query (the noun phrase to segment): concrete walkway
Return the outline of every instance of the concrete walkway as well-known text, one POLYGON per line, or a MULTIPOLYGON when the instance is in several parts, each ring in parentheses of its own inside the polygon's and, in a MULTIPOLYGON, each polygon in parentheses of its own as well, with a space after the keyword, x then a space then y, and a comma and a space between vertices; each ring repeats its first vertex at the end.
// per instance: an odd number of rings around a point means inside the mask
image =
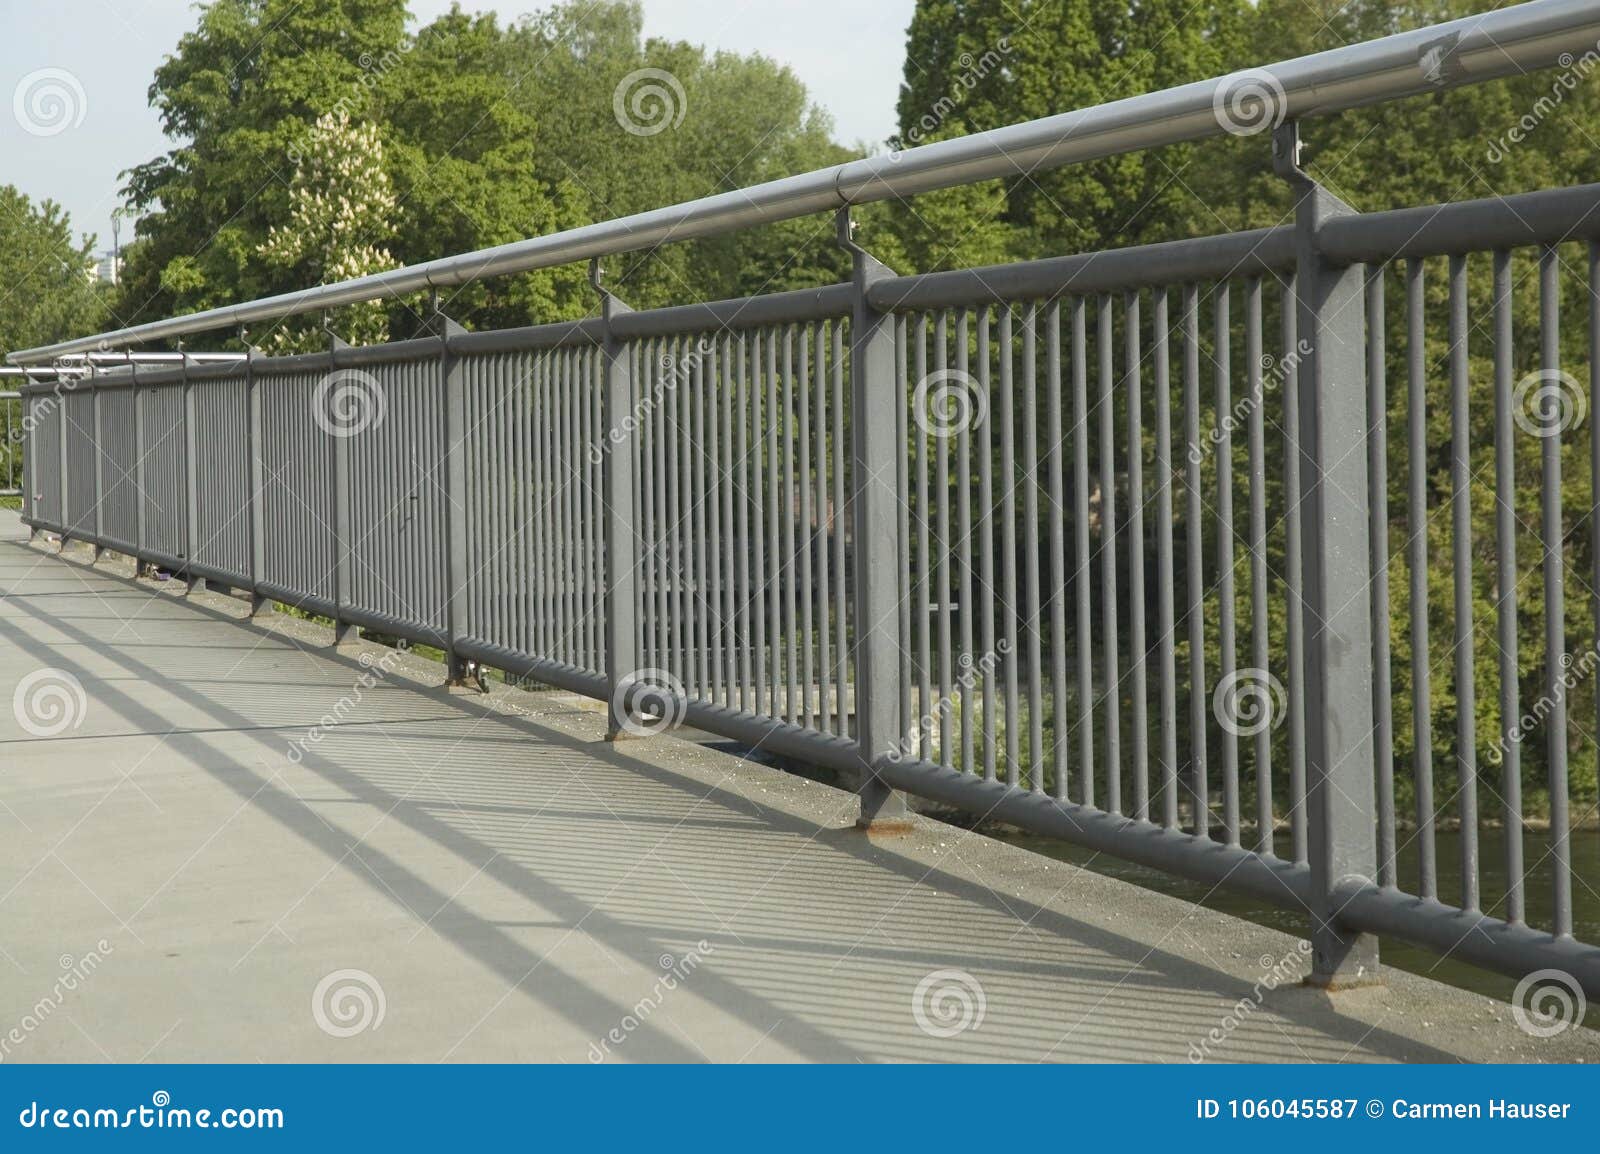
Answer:
POLYGON ((1123 1060, 1313 1061, 1597 1060, 1600 1036, 1580 1029, 1545 1041, 1520 1032, 1505 1005, 1398 973, 1386 988, 1328 997, 1293 985, 1306 960, 1295 939, 930 821, 896 840, 869 841, 850 827, 854 803, 839 791, 673 738, 607 745, 595 706, 558 693, 446 694, 437 665, 365 644, 335 652, 326 631, 282 616, 248 622, 243 601, 132 578, 128 564, 29 544, 13 513, 0 516, 0 691, 13 708, 0 709, 0 1058, 11 1061, 182 1060, 442 1061, 1123 1060))

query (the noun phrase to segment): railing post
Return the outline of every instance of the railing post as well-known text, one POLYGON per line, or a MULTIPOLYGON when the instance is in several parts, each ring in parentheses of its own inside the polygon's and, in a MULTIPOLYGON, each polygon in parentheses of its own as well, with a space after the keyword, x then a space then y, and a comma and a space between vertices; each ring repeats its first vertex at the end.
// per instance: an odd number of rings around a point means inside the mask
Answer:
POLYGON ((1279 128, 1274 139, 1274 164, 1296 189, 1296 306, 1299 332, 1307 350, 1298 370, 1299 407, 1298 450, 1301 467, 1303 606, 1306 627, 1304 683, 1291 689, 1305 704, 1308 842, 1312 897, 1313 984, 1332 988, 1378 981, 1378 947, 1375 935, 1356 932, 1341 923, 1336 893, 1341 883, 1356 879, 1375 884, 1377 874, 1374 721, 1372 698, 1372 638, 1364 317, 1365 268, 1333 265, 1318 252, 1317 231, 1321 221, 1355 212, 1300 171, 1298 130, 1292 121, 1279 128))
POLYGON ((66 398, 63 394, 63 384, 58 373, 56 392, 58 408, 57 433, 59 452, 57 476, 59 548, 64 553, 68 543, 70 522, 69 513, 69 496, 68 441, 67 428, 68 416, 66 398))
POLYGON ((429 327, 441 340, 440 381, 443 417, 443 477, 446 493, 445 510, 447 555, 446 626, 449 643, 446 684, 452 688, 465 685, 467 663, 455 647, 467 634, 466 609, 466 585, 470 570, 467 557, 466 476, 464 436, 466 431, 464 373, 460 357, 449 348, 450 338, 464 333, 465 329, 439 311, 436 300, 429 327))
MULTIPOLYGON (((334 646, 356 639, 356 627, 343 616, 352 599, 349 437, 347 430, 337 422, 330 422, 332 427, 333 477, 334 590, 334 646)), ((329 339, 329 377, 337 375, 339 352, 351 347, 330 330, 327 334, 329 339)), ((329 389, 330 398, 338 390, 329 389)))
POLYGON ((854 645, 856 734, 861 766, 858 788, 860 804, 859 826, 872 831, 905 827, 909 813, 904 795, 892 789, 876 772, 875 766, 897 748, 903 657, 898 629, 902 584, 899 578, 899 502, 896 461, 907 450, 898 433, 898 406, 906 403, 899 391, 892 315, 874 310, 867 297, 871 284, 894 273, 853 242, 849 209, 838 211, 838 240, 851 254, 855 296, 851 324, 851 499, 854 543, 854 645))
POLYGON ((199 536, 198 521, 198 503, 196 425, 192 387, 189 377, 187 355, 180 342, 179 349, 182 384, 182 417, 184 424, 184 466, 186 505, 185 526, 182 557, 186 565, 185 575, 185 593, 192 593, 201 582, 191 567, 195 559, 196 545, 199 536))
MULTIPOLYGON (((270 604, 259 591, 260 584, 265 580, 265 524, 262 507, 266 471, 263 447, 263 402, 260 392, 260 378, 255 368, 261 351, 246 342, 247 437, 249 446, 250 487, 247 510, 250 538, 251 615, 256 616, 266 611, 270 604)), ((241 328, 241 341, 246 337, 241 328)))
POLYGON ((133 475, 135 495, 135 578, 142 576, 145 571, 147 547, 145 468, 145 446, 147 442, 144 414, 138 378, 138 364, 130 358, 130 384, 134 416, 134 462, 133 475))
POLYGON ((91 371, 90 379, 91 417, 94 442, 94 462, 95 484, 93 513, 94 529, 94 540, 90 549, 91 563, 97 562, 101 554, 104 536, 103 505, 105 492, 104 475, 103 428, 99 388, 91 371))
POLYGON ((604 628, 605 666, 611 708, 607 712, 607 739, 614 741, 630 732, 623 724, 628 704, 619 698, 637 674, 635 579, 638 545, 634 506, 633 443, 634 431, 633 388, 629 347, 611 333, 614 318, 632 309, 600 286, 598 262, 594 264, 590 279, 601 293, 601 316, 604 329, 603 461, 604 545, 604 628))

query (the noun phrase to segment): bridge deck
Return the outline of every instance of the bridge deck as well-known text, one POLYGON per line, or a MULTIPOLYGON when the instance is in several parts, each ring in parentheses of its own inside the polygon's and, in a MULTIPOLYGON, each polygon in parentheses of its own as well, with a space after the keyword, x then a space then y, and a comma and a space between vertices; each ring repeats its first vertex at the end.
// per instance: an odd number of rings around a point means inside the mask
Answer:
MULTIPOLYGON (((66 671, 83 687, 85 706, 63 734, 36 737, 41 715, 0 709, 0 1054, 11 1060, 590 1060, 609 1050, 608 1060, 1181 1060, 1202 1051, 1221 1061, 1529 1059, 1600 1057, 1595 1035, 1583 1030, 1543 1042, 1516 1029, 1506 1006, 1407 975, 1338 998, 1264 980, 1275 966, 1306 968, 1292 938, 930 821, 894 840, 869 841, 850 827, 852 800, 833 789, 673 738, 607 745, 598 711, 565 695, 498 691, 488 697, 443 692, 438 667, 414 657, 360 689, 377 647, 330 648, 326 630, 281 616, 248 621, 242 601, 133 579, 122 560, 59 559, 27 543, 13 513, 0 517, 0 688, 8 699, 37 670, 66 671), (982 1022, 949 1038, 924 1031, 912 1009, 919 983, 938 970, 964 970, 983 990, 982 1022), (383 1019, 348 1037, 319 1026, 314 993, 352 982, 382 988, 383 1019), (290 744, 353 697, 360 701, 295 763, 290 744)), ((320 1017, 337 1029, 357 1005, 328 993, 320 1017)))

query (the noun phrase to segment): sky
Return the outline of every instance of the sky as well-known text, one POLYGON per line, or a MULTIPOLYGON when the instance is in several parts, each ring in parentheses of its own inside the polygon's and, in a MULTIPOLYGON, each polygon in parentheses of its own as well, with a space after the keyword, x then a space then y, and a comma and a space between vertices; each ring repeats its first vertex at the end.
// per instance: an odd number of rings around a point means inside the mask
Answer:
MULTIPOLYGON (((0 110, 0 184, 11 183, 36 200, 53 199, 69 211, 75 231, 97 233, 99 250, 112 247, 110 214, 119 202, 120 172, 172 148, 147 101, 147 89, 157 66, 196 21, 192 0, 0 0, 0 99, 11 98, 11 115, 0 110), (64 119, 33 122, 55 131, 46 136, 23 130, 16 109, 17 90, 32 76, 25 90, 65 92, 71 108, 64 119)), ((761 53, 793 68, 816 102, 831 113, 841 142, 880 142, 895 130, 894 111, 907 28, 915 0, 643 0, 647 34, 743 53, 761 53)), ((462 0, 467 10, 492 10, 509 19, 544 6, 540 0, 462 0)), ((425 22, 448 10, 451 0, 410 0, 412 13, 425 22)))

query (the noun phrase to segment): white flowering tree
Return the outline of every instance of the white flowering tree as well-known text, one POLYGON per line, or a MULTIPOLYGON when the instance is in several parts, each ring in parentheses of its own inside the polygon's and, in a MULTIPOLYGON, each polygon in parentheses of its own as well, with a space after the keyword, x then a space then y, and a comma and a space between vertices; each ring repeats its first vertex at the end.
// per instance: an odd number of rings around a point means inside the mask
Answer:
MULTIPOLYGON (((289 217, 285 224, 272 226, 257 253, 272 267, 296 274, 296 283, 331 283, 392 268, 395 263, 385 244, 393 237, 397 199, 385 165, 383 143, 376 123, 353 123, 343 110, 324 114, 292 151, 297 167, 291 183, 289 217)), ((383 342, 388 336, 385 301, 375 301, 339 310, 334 328, 352 345, 383 342)), ((263 346, 272 353, 313 351, 327 346, 319 323, 300 321, 281 324, 264 339, 263 346)))

